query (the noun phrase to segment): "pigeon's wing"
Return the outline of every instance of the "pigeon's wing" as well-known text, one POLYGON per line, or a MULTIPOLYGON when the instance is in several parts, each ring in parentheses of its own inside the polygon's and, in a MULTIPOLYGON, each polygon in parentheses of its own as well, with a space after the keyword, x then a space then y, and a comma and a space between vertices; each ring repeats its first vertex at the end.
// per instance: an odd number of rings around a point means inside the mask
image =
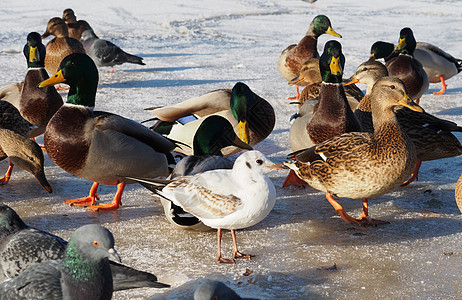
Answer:
POLYGON ((15 234, 9 236, 0 244, 0 264, 5 275, 10 278, 18 275, 21 271, 30 266, 40 262, 62 258, 67 242, 58 237, 43 231, 32 228, 19 231, 15 234))
POLYGON ((169 287, 169 285, 158 282, 156 276, 150 273, 137 270, 127 266, 111 261, 110 263, 112 274, 114 291, 118 291, 122 290, 135 288, 146 287, 160 288, 169 287))
POLYGON ((12 299, 23 300, 21 299, 47 300, 62 299, 62 294, 60 280, 61 276, 59 260, 53 260, 34 265, 26 269, 18 276, 7 280, 0 284, 0 300, 8 300, 12 299))

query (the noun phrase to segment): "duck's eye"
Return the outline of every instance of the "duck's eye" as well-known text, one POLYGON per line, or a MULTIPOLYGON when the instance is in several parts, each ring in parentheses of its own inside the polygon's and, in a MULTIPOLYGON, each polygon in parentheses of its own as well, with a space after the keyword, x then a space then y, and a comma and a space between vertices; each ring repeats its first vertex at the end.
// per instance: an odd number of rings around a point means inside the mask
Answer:
POLYGON ((390 86, 391 89, 395 89, 395 86, 393 85, 390 86))
POLYGON ((257 159, 256 162, 258 165, 262 165, 263 164, 263 160, 261 159, 257 159))
POLYGON ((364 66, 363 71, 367 71, 368 69, 369 68, 365 67, 364 66))
POLYGON ((95 246, 99 246, 99 242, 97 241, 93 241, 93 245, 95 246))

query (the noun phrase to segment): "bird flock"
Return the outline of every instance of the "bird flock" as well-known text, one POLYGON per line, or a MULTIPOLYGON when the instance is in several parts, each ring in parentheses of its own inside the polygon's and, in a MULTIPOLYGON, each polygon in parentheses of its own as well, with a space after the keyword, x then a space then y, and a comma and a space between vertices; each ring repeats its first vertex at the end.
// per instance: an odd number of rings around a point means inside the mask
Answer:
MULTIPOLYGON (((462 70, 462 61, 434 45, 416 41, 410 27, 403 28, 397 37, 398 43, 379 41, 371 45, 370 59, 361 64, 350 78, 344 78, 345 59, 339 35, 326 15, 317 15, 300 41, 283 49, 277 64, 283 80, 296 87, 296 96, 288 98, 298 103, 299 111, 291 118, 288 133, 292 149, 283 163, 274 163, 253 147, 271 134, 275 125, 275 111, 271 104, 256 93, 244 82, 236 82, 232 88, 216 90, 167 106, 146 108, 154 117, 141 123, 110 112, 94 110, 99 78, 99 68, 116 66, 125 63, 144 65, 143 58, 127 53, 111 42, 98 37, 88 22, 78 19, 72 9, 65 9, 62 17, 51 18, 43 35, 33 31, 25 37, 24 53, 28 70, 23 82, 11 84, 0 89, 0 159, 9 158, 10 164, 1 184, 9 183, 14 164, 33 174, 43 189, 53 192, 44 172, 44 154, 66 172, 94 182, 87 196, 63 201, 73 206, 82 206, 94 211, 117 210, 122 204, 122 196, 126 185, 139 183, 160 199, 167 220, 178 229, 217 230, 217 263, 235 264, 237 259, 250 259, 255 256, 238 251, 236 231, 259 223, 269 215, 276 202, 276 188, 267 174, 275 169, 288 169, 284 187, 308 185, 326 194, 326 198, 343 221, 360 226, 375 226, 390 222, 369 217, 368 199, 382 195, 417 180, 421 162, 462 155, 462 146, 452 132, 462 132, 461 126, 425 112, 419 105, 419 99, 427 90, 430 82, 441 82, 440 95, 446 91, 446 81, 462 70), (356 218, 349 215, 338 202, 338 198, 362 199, 362 214, 356 218), (100 184, 117 186, 117 190, 112 203, 99 203, 98 188, 100 184), (221 242, 223 229, 231 231, 233 246, 232 258, 222 257, 221 242), (326 33, 338 38, 325 43, 322 54, 318 54, 318 37, 326 33), (65 102, 56 90, 64 88, 60 84, 70 85, 65 102), (40 148, 33 138, 44 134, 44 146, 40 148), (365 95, 355 84, 359 82, 368 85, 365 95), (51 35, 55 37, 44 45, 41 40, 51 35), (234 161, 229 158, 234 154, 240 154, 234 161)), ((77 229, 68 242, 49 233, 27 226, 10 206, 0 203, 0 280, 0 299, 110 299, 114 291, 142 287, 167 288, 168 284, 160 283, 154 275, 122 265, 114 247, 115 241, 109 230, 99 225, 85 225, 77 229)), ((209 282, 196 291, 197 299, 208 299, 220 293, 235 294, 220 282, 209 282)), ((456 185, 455 198, 462 213, 462 176, 456 185)))

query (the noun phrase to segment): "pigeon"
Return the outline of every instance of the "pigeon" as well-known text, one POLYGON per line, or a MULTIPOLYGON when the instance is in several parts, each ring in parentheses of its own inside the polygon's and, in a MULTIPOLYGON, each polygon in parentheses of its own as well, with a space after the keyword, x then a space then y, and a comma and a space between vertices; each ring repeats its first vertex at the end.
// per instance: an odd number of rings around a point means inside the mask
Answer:
POLYGON ((113 66, 122 64, 127 62, 135 64, 144 65, 143 58, 127 53, 117 46, 109 41, 102 39, 98 38, 92 29, 88 29, 82 33, 81 40, 85 49, 86 54, 90 56, 98 67, 102 67, 111 66, 111 71, 109 72, 114 72, 113 66))
MULTIPOLYGON (((6 205, 0 203, 0 281, 19 275, 23 270, 32 265, 42 262, 52 260, 62 259, 68 242, 59 237, 38 229, 28 226, 24 222, 13 209, 6 205)), ((114 291, 143 287, 153 287, 157 288, 168 287, 168 285, 158 282, 156 276, 152 274, 134 269, 112 261, 110 261, 114 286, 114 291)))
POLYGON ((276 194, 274 185, 264 173, 270 170, 283 167, 270 161, 259 151, 254 150, 245 152, 237 158, 232 169, 221 169, 208 171, 192 176, 182 176, 171 180, 146 179, 129 177, 129 179, 135 180, 164 198, 172 202, 197 217, 207 226, 218 229, 217 236, 218 242, 217 263, 234 263, 236 258, 243 258, 250 259, 254 255, 248 255, 238 252, 235 230, 250 227, 262 221, 270 212, 275 204, 276 194), (221 256, 221 243, 222 229, 230 229, 233 239, 233 259, 226 259, 221 256))
POLYGON ((78 228, 72 235, 68 244, 62 260, 55 260, 43 262, 29 267, 19 275, 0 284, 0 299, 87 299, 112 299, 113 288, 112 274, 108 258, 120 261, 120 257, 114 249, 114 238, 110 231, 102 226, 95 224, 89 224, 78 228))
POLYGON ((222 282, 214 280, 208 280, 198 286, 194 293, 194 300, 212 300, 216 299, 225 300, 258 300, 251 298, 241 298, 237 293, 222 282))

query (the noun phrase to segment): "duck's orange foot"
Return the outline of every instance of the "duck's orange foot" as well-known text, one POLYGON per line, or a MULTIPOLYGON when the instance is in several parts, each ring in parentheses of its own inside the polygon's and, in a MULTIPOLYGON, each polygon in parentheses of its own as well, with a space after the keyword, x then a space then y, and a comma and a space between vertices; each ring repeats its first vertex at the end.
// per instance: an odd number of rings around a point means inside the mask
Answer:
POLYGON ((86 208, 94 211, 105 210, 114 210, 119 208, 119 203, 113 203, 109 204, 102 204, 89 206, 86 208))
POLYGON ((390 224, 390 222, 376 219, 374 219, 368 216, 366 216, 364 217, 358 218, 357 221, 361 223, 359 224, 362 226, 376 226, 379 224, 390 224))
POLYGON ((293 170, 290 170, 290 171, 283 184, 283 187, 286 187, 292 185, 300 187, 305 187, 307 184, 304 180, 300 179, 293 170))
POLYGON ((442 86, 441 90, 437 92, 433 92, 432 94, 436 95, 440 95, 444 93, 446 91, 447 85, 445 83, 444 77, 442 76, 440 76, 440 79, 442 86))
POLYGON ((10 178, 10 176, 5 176, 1 178, 0 179, 0 185, 2 185, 7 184, 10 178))
POLYGON ((237 251, 233 253, 233 258, 236 259, 246 259, 250 260, 253 257, 255 257, 255 255, 249 254, 244 254, 238 251, 237 251))
POLYGON ((98 199, 100 198, 96 195, 94 196, 89 196, 82 198, 78 198, 64 201, 65 204, 69 204, 72 206, 86 206, 84 207, 95 205, 96 203, 96 199, 100 200, 98 199))

